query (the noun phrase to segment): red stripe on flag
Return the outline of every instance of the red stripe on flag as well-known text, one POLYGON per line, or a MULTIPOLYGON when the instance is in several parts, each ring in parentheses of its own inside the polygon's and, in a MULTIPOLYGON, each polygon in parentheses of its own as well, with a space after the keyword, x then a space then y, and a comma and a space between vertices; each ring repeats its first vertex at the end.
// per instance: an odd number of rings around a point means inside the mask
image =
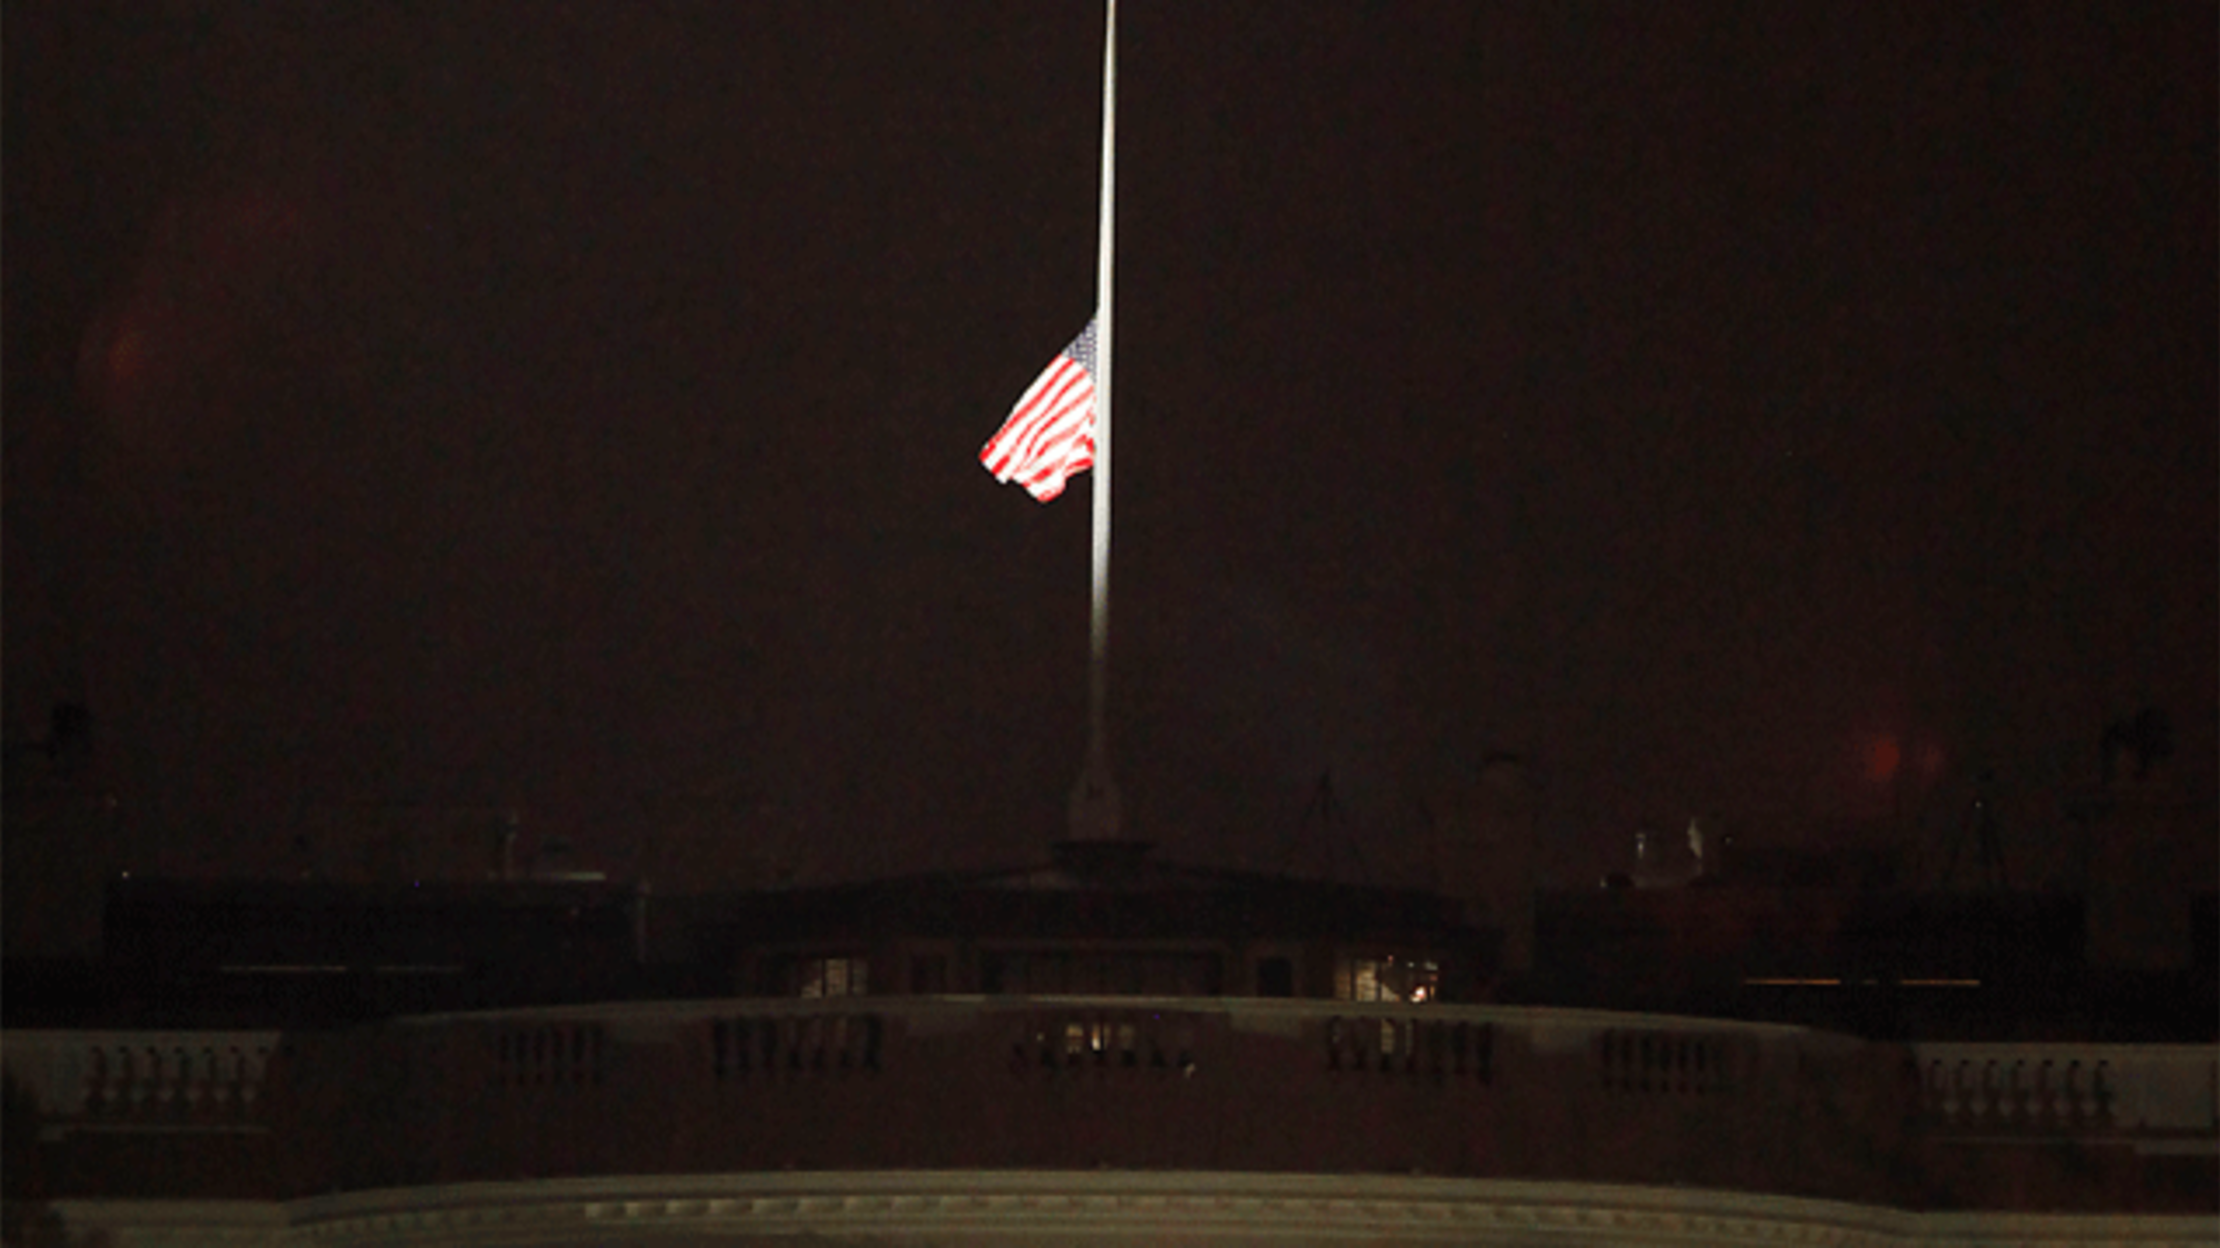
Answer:
POLYGON ((1068 477, 1092 467, 1094 458, 1095 383, 1088 367, 1092 347, 1091 326, 1045 369, 1021 396, 1005 423, 980 451, 980 461, 999 481, 1018 483, 1042 503, 1059 496, 1068 477))

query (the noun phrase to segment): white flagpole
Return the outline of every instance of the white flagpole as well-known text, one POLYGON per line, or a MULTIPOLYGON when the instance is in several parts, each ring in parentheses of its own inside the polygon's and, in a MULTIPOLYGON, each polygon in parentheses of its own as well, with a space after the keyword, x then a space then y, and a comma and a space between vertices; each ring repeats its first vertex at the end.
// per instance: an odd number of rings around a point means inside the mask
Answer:
POLYGON ((1106 0, 1100 197, 1098 235, 1098 304, 1096 313, 1095 444, 1092 471, 1092 593, 1090 633, 1088 754, 1071 802, 1071 833, 1074 840, 1112 840, 1119 836, 1119 800, 1110 769, 1105 720, 1111 477, 1111 418, 1115 155, 1115 0, 1106 0))

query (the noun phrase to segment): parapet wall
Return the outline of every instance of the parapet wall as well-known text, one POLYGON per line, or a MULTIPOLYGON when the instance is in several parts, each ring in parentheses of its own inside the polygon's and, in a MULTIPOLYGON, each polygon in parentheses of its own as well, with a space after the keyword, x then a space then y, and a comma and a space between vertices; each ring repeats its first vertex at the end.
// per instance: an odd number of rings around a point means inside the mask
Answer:
POLYGON ((15 1033, 6 1038, 7 1069, 37 1100, 40 1195, 58 1201, 257 1199, 274 1203, 485 1184, 645 1181, 654 1176, 931 1173, 1105 1173, 1412 1177, 1476 1182, 1696 1189, 1914 1213, 2195 1215, 2220 1212, 2215 1097, 2220 1051, 2204 1046, 1897 1046, 1794 1027, 1609 1012, 1227 999, 866 997, 831 1001, 735 1000, 556 1008, 417 1018, 335 1033, 15 1033))

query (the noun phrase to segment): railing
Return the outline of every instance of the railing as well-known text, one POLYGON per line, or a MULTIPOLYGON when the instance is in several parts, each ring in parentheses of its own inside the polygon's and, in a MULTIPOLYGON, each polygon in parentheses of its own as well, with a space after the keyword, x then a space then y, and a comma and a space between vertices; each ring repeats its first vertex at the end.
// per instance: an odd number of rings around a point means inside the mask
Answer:
POLYGON ((879 1071, 885 1019, 877 1012, 854 1013, 791 1015, 738 1014, 714 1018, 710 1026, 713 1081, 722 1084, 753 1078, 879 1071))
MULTIPOLYGON (((1801 1029, 1684 1019, 1671 1026, 1628 1027, 1631 1016, 1599 1012, 1189 998, 863 998, 609 1007, 591 1018, 641 1017, 644 1010, 668 1025, 708 1024, 710 1074, 717 1084, 766 1077, 880 1071, 888 1059, 887 1038, 893 1028, 963 1029, 1002 1049, 1011 1073, 1069 1070, 1166 1071, 1197 1075, 1198 1035, 1211 1026, 1276 1032, 1299 1041, 1324 1071, 1466 1080, 1483 1087, 1495 1081, 1501 1036, 1539 1031, 1558 1038, 1543 1045, 1561 1051, 1568 1028, 1581 1036, 1572 1046, 1590 1052, 1596 1085, 1610 1093, 1731 1095, 1738 1071, 1756 1061, 1761 1037, 1783 1040, 1801 1029)), ((505 1083, 562 1082, 584 1053, 600 1054, 605 1023, 584 1022, 575 1008, 541 1021, 538 1011, 485 1017, 502 1019, 500 1062, 504 1071, 552 1069, 558 1073, 504 1076, 505 1083)))
MULTIPOLYGON (((851 1001, 692 1003, 579 1010, 513 1012, 493 1032, 496 1084, 511 1087, 598 1085, 605 1081, 610 1040, 597 1015, 708 1021, 711 1080, 717 1084, 777 1074, 878 1072, 886 1062, 889 1021, 974 1012, 998 1036, 1012 1073, 1086 1069, 1195 1073, 1196 1028, 1205 1018, 1271 1018, 1302 1034, 1326 1072, 1424 1075, 1493 1083, 1501 1030, 1579 1025, 1579 1012, 1209 1000, 858 998, 851 1001)), ((2064 1132, 2213 1132, 2220 1119, 2220 1058, 2203 1046, 1923 1043, 1912 1046, 1923 1114, 1944 1129, 2064 1132)), ((50 1122, 79 1125, 171 1122, 214 1126, 256 1120, 278 1032, 11 1032, 6 1043, 6 1066, 36 1097, 50 1122)), ((1752 1037, 1728 1025, 1687 1020, 1696 1029, 1625 1026, 1628 1016, 1598 1014, 1587 1027, 1597 1086, 1612 1093, 1722 1095, 1758 1056, 1752 1037)))
MULTIPOLYGON (((611 1004, 406 1018, 376 1027, 281 1037, 274 1033, 13 1033, 4 1038, 8 1071, 37 1097, 47 1138, 242 1130, 269 1133, 272 1191, 330 1192, 560 1176, 898 1169, 1174 1170, 1379 1173, 1699 1186, 1845 1200, 1979 1206, 1986 1192, 2043 1192, 2074 1180, 2081 1152, 1951 1146, 1947 1168, 1921 1175, 1933 1148, 2005 1137, 2097 1144, 2125 1158, 2214 1152, 2220 1050, 2197 1046, 1891 1045, 1788 1026, 1580 1010, 1219 998, 861 997, 611 1004)), ((141 1137, 133 1155, 154 1174, 170 1165, 141 1137)), ((2104 1160, 2104 1184, 2131 1182, 2104 1160)))
POLYGON ((1574 1010, 1244 998, 870 996, 620 1004, 409 1018, 380 1029, 375 1057, 361 1043, 301 1063, 346 1073, 300 1078, 326 1090, 311 1117, 351 1112, 374 1085, 388 1143, 372 1146, 372 1121, 341 1159, 340 1188, 492 1179, 519 1174, 810 1169, 1017 1167, 1195 1168, 1268 1172, 1312 1169, 1662 1181, 1683 1178, 1764 1191, 1778 1171, 1801 1189, 1862 1199, 1888 1182, 1847 1139, 1879 1117, 1912 1115, 1914 1099, 1899 1077, 1905 1055, 1794 1027, 1574 1010), (1791 1149, 1768 1145, 1786 1113, 1842 1099, 1845 1107, 1810 1112, 1818 1126, 1791 1149))
POLYGON ((1337 1014, 1327 1017, 1324 1028, 1325 1067, 1334 1072, 1423 1075, 1438 1081, 1454 1079, 1485 1087, 1492 1081, 1497 1025, 1486 1020, 1351 1016, 1337 1014))
POLYGON ((2178 1138, 2213 1137, 2220 1124, 2220 1053, 2210 1046, 1925 1043, 1912 1046, 1926 1116, 1944 1132, 1979 1134, 2114 1135, 2178 1138))
POLYGON ((268 1070, 281 1038, 276 1032, 62 1032, 8 1032, 1 1052, 8 1072, 36 1097, 48 1136, 76 1131, 153 1130, 214 1131, 262 1130, 268 1070))
POLYGON ((1735 1087, 1736 1067, 1749 1064, 1754 1050, 1734 1037, 1721 1034, 1694 1034, 1651 1028, 1611 1028, 1597 1038, 1598 1063, 1604 1088, 1612 1092, 1709 1096, 1731 1094, 1735 1087))
POLYGON ((499 1087, 600 1086, 605 1080, 605 1030, 597 1023, 546 1021, 502 1028, 495 1035, 496 1065, 493 1082, 499 1087))

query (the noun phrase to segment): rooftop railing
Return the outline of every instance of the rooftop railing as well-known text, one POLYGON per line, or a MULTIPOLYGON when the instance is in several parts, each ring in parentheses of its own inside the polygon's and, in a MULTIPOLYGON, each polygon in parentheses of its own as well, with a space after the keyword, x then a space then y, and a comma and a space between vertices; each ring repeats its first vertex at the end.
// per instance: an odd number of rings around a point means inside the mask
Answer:
POLYGON ((2119 1138, 2151 1150, 2189 1151, 2202 1140, 2208 1153, 2220 1122, 2220 1049, 2210 1046, 2090 1044, 1990 1044, 1922 1043, 1912 1046, 1922 1088, 1921 1109, 1935 1128, 1948 1135, 2070 1136, 2119 1138))
POLYGON ((280 1033, 265 1031, 18 1031, 0 1039, 0 1059, 9 1075, 34 1097, 48 1137, 88 1131, 255 1132, 268 1130, 265 1088, 270 1064, 281 1040, 280 1033))
POLYGON ((81 1186, 101 1183, 104 1141, 135 1134, 132 1175, 165 1169, 147 1147, 189 1150, 210 1132, 269 1132, 277 1195, 593 1175, 902 1170, 1178 1170, 1363 1173, 1683 1185, 1929 1208, 2147 1199, 2136 1160, 2215 1154, 2220 1052, 2211 1046, 1887 1045, 1791 1026, 1583 1010, 1226 998, 1038 997, 856 997, 628 1003, 416 1017, 340 1032, 14 1032, 4 1038, 8 1072, 36 1098, 44 1140, 75 1150, 69 1172, 81 1186), (2000 1137, 2050 1139, 2073 1147, 1983 1152, 1978 1165, 1931 1166, 1937 1149, 2000 1137), (2077 1197, 2060 1185, 2097 1184, 2077 1197))

